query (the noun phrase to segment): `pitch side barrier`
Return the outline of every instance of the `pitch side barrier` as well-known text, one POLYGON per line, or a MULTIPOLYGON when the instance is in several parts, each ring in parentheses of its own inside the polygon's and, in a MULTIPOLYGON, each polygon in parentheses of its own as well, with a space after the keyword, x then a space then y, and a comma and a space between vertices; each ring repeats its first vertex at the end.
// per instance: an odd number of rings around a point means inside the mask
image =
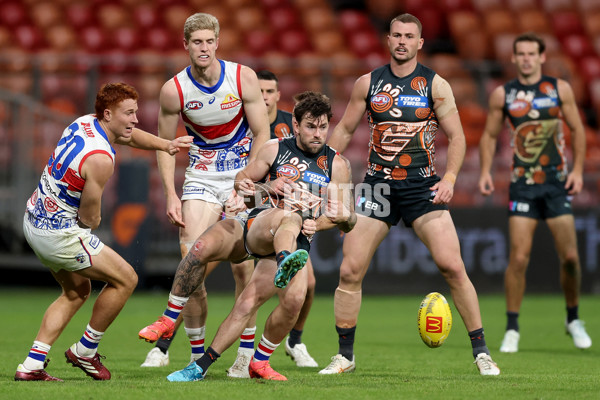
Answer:
MULTIPOLYGON (((402 223, 393 227, 376 252, 363 283, 363 292, 369 294, 420 294, 435 291, 447 291, 447 285, 422 242, 417 238, 412 229, 406 228, 402 223)), ((454 208, 450 211, 456 226, 461 246, 462 256, 469 275, 479 293, 504 293, 504 271, 508 261, 508 222, 506 209, 501 207, 454 208)), ((582 267, 582 293, 600 293, 600 209, 589 208, 575 210, 575 221, 582 267)), ((552 236, 544 223, 540 223, 534 239, 528 277, 527 293, 560 293, 558 259, 554 248, 552 236)), ((342 244, 343 238, 337 229, 317 233, 312 242, 310 254, 317 279, 317 293, 332 294, 339 282, 339 267, 342 261, 342 244)), ((229 265, 222 263, 207 279, 207 284, 214 290, 233 291, 234 287, 229 265)), ((163 259, 160 266, 170 265, 171 273, 165 281, 171 283, 172 272, 176 268, 177 260, 170 264, 163 259)), ((149 257, 149 264, 153 274, 160 274, 153 257, 149 257)))
MULTIPOLYGON (((378 248, 363 284, 363 292, 385 294, 420 293, 448 288, 426 248, 411 229, 404 227, 402 222, 393 228, 378 248)), ((450 210, 455 223, 461 246, 462 257, 469 275, 479 292, 503 292, 503 278, 509 255, 508 218, 506 208, 462 208, 450 210)), ((600 247, 600 210, 594 208, 575 210, 575 220, 582 270, 582 284, 581 289, 583 293, 600 293, 599 251, 600 247)), ((558 258, 554 249, 553 239, 545 223, 540 223, 534 239, 528 276, 528 292, 560 293, 558 258)), ((342 238, 336 230, 317 233, 313 241, 310 254, 317 276, 317 291, 333 291, 339 282, 339 266, 342 261, 342 238)))

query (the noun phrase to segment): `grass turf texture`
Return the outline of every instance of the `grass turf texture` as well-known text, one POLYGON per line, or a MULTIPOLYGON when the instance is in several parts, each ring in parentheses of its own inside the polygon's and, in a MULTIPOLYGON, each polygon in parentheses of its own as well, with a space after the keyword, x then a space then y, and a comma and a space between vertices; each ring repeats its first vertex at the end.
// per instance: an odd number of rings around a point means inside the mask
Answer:
MULTIPOLYGON (((50 352, 51 363, 46 371, 66 382, 13 382, 16 366, 24 360, 37 332, 44 310, 58 294, 59 290, 8 289, 0 290, 0 320, 4 321, 0 341, 0 399, 192 399, 334 399, 347 398, 370 399, 589 399, 597 399, 600 393, 600 320, 594 312, 600 307, 599 296, 584 296, 581 301, 581 315, 593 340, 592 348, 584 351, 576 349, 564 329, 564 303, 561 296, 527 296, 521 312, 521 332, 520 353, 504 355, 498 351, 505 325, 503 296, 479 296, 487 342, 502 372, 499 377, 481 377, 474 365, 466 331, 448 293, 455 324, 449 338, 441 348, 429 349, 419 339, 416 318, 421 296, 364 296, 360 315, 355 348, 357 371, 337 376, 322 376, 317 374, 337 351, 337 335, 334 329, 332 296, 317 296, 303 334, 303 341, 320 368, 298 368, 285 354, 284 345, 280 346, 270 360, 274 368, 288 377, 289 382, 270 382, 228 378, 225 372, 235 358, 237 344, 224 353, 210 369, 205 382, 171 383, 165 380, 167 374, 186 365, 189 360, 189 345, 182 329, 170 349, 170 366, 160 368, 139 368, 151 346, 137 338, 137 331, 160 315, 166 304, 167 293, 135 293, 100 343, 99 352, 107 357, 104 363, 112 371, 112 381, 96 382, 65 362, 64 351, 81 337, 89 318, 96 291, 67 327, 50 352)), ((211 293, 209 297, 209 315, 206 344, 210 343, 218 326, 233 304, 232 295, 211 293)), ((266 317, 276 304, 273 299, 259 311, 256 344, 260 338, 266 317)))

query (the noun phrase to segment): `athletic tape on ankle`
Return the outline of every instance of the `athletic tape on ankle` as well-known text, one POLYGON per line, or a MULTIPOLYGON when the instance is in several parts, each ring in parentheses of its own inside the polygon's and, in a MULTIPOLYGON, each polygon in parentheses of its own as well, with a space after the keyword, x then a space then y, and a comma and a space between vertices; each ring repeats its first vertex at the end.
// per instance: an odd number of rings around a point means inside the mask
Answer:
POLYGON ((334 296, 334 309, 336 324, 337 327, 346 328, 356 326, 361 304, 362 291, 349 291, 341 289, 337 287, 334 296))

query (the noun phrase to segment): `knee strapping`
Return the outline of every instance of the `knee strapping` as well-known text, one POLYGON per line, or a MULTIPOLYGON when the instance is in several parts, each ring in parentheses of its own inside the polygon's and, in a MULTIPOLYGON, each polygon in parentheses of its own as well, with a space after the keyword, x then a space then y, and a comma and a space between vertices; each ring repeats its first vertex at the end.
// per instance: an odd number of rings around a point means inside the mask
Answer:
POLYGON ((356 326, 361 304, 362 290, 356 291, 349 291, 341 289, 338 287, 335 292, 334 299, 334 309, 336 324, 339 327, 344 328, 356 326))

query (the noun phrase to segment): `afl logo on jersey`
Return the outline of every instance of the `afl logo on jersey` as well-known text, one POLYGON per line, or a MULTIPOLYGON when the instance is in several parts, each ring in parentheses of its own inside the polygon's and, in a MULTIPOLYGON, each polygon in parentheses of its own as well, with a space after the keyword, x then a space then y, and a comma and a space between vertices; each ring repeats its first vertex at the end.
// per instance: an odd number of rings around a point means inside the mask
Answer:
POLYGON ((389 93, 385 92, 381 92, 371 97, 371 107, 375 112, 380 113, 384 112, 388 110, 392 107, 394 101, 392 97, 389 93))
POLYGON ((199 101, 195 100, 191 100, 193 101, 189 101, 186 105, 185 108, 189 110, 198 110, 202 108, 203 106, 203 104, 199 101))
POLYGON ((277 167, 276 173, 277 177, 286 177, 294 181, 298 179, 299 177, 299 171, 296 167, 292 165, 287 164, 277 167))
POLYGON ((516 99, 509 105, 508 110, 511 116, 518 118, 527 115, 531 108, 531 103, 525 100, 521 99, 516 99))

